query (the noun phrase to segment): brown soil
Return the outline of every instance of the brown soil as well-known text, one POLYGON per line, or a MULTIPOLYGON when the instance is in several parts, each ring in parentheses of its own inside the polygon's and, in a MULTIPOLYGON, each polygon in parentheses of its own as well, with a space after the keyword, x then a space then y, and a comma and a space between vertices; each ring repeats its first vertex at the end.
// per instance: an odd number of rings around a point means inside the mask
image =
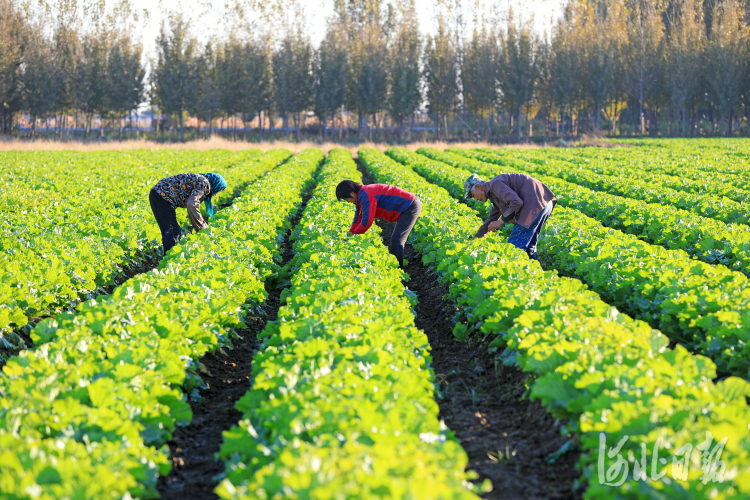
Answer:
MULTIPOLYGON (((176 428, 172 440, 168 442, 171 453, 173 467, 169 475, 160 477, 157 488, 163 500, 202 500, 219 498, 213 491, 217 484, 217 476, 224 472, 224 462, 215 458, 223 441, 222 433, 238 423, 243 414, 233 406, 251 387, 253 357, 259 346, 257 335, 265 326, 268 321, 276 321, 280 303, 280 297, 283 287, 272 288, 267 281, 266 286, 268 297, 263 307, 266 315, 247 319, 248 328, 239 332, 241 338, 235 339, 231 349, 221 349, 210 353, 201 360, 204 370, 201 376, 208 387, 200 392, 201 400, 191 403, 193 417, 190 425, 176 428)), ((298 222, 311 192, 305 196, 300 209, 292 219, 292 230, 288 231, 281 248, 282 256, 282 265, 286 265, 294 256, 289 240, 291 232, 298 222)))
MULTIPOLYGON (((429 337, 441 418, 454 433, 469 457, 468 469, 479 473, 479 482, 490 478, 494 490, 483 496, 488 499, 580 499, 584 490, 575 488, 581 474, 575 469, 581 452, 575 448, 560 457, 551 465, 547 458, 570 439, 560 434, 560 427, 566 423, 552 417, 539 402, 530 402, 526 388, 527 376, 517 368, 503 365, 499 354, 490 354, 486 343, 476 336, 465 343, 458 343, 452 333, 454 324, 452 318, 457 310, 455 304, 442 298, 449 293, 448 286, 439 284, 436 276, 423 265, 411 246, 405 248, 406 271, 411 278, 404 284, 418 295, 415 323, 429 337)), ((389 241, 394 224, 382 223, 384 241, 389 241)))
MULTIPOLYGON (((493 490, 483 495, 487 499, 546 499, 579 500, 585 488, 577 484, 582 478, 576 466, 581 452, 576 446, 549 464, 549 457, 570 440, 559 432, 565 422, 553 418, 539 402, 530 401, 527 389, 527 375, 517 368, 503 364, 500 353, 489 354, 487 341, 474 336, 465 343, 457 342, 452 333, 457 305, 443 298, 449 293, 448 286, 439 283, 436 275, 425 266, 411 245, 407 244, 405 250, 406 270, 410 279, 404 284, 418 296, 415 323, 427 335, 431 348, 432 366, 437 386, 437 400, 440 409, 439 416, 453 432, 469 457, 467 469, 479 474, 478 484, 488 478, 493 484, 493 490)), ((389 242, 395 224, 376 220, 382 231, 384 245, 389 242)), ((364 171, 363 183, 371 184, 374 180, 364 171)))
MULTIPOLYGON (((214 458, 222 443, 222 431, 228 430, 240 420, 242 414, 233 406, 250 388, 250 380, 253 357, 259 346, 257 335, 265 326, 266 318, 258 318, 247 321, 249 328, 238 332, 241 338, 235 339, 231 349, 220 349, 210 353, 201 360, 202 368, 201 376, 208 389, 201 391, 201 400, 191 403, 193 417, 189 426, 178 426, 169 444, 173 467, 170 475, 159 477, 158 490, 162 499, 184 500, 217 498, 213 491, 216 485, 214 477, 225 471, 223 462, 214 458)), ((272 290, 264 307, 270 320, 275 320, 279 305, 279 292, 272 290)))

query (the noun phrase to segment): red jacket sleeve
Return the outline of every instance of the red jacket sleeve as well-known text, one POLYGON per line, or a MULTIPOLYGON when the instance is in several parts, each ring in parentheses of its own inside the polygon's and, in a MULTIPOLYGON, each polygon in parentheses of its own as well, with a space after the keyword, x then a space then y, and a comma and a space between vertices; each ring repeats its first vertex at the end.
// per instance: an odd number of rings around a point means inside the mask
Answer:
POLYGON ((360 190, 358 196, 357 211, 359 214, 360 219, 359 221, 355 212, 355 222, 350 229, 350 232, 354 234, 363 234, 368 230, 374 221, 377 207, 377 199, 369 194, 363 186, 360 190))

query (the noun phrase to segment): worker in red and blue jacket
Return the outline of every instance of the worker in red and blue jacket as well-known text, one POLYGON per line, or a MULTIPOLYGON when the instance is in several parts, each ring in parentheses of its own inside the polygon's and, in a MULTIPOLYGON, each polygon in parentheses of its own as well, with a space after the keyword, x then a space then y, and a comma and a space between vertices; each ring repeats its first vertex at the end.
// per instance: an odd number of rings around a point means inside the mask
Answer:
POLYGON ((343 200, 356 205, 354 219, 350 230, 351 234, 362 234, 369 230, 375 218, 397 223, 393 231, 389 248, 389 252, 397 258, 399 265, 403 268, 404 245, 422 209, 421 201, 414 194, 395 186, 380 184, 361 185, 351 180, 344 180, 339 183, 336 189, 336 196, 339 201, 343 200))

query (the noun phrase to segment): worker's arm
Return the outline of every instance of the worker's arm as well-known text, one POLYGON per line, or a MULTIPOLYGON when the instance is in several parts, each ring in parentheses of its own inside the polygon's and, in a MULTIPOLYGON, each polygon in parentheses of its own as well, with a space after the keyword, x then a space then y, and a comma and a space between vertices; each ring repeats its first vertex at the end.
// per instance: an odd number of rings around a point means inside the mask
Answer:
POLYGON ((353 221, 349 231, 351 233, 353 233, 355 228, 359 223, 361 218, 361 213, 360 208, 358 202, 355 206, 355 212, 353 221))
POLYGON ((200 212, 200 204, 203 196, 207 195, 210 188, 203 185, 197 185, 188 199, 186 205, 189 219, 194 229, 197 231, 204 229, 208 226, 203 219, 200 212))
POLYGON ((491 223, 497 221, 501 214, 499 210, 493 204, 491 209, 487 218, 474 236, 476 238, 481 238, 485 236, 489 229, 491 223))
POLYGON ((353 225, 349 232, 356 234, 363 234, 368 230, 374 221, 377 205, 377 199, 373 196, 369 196, 364 189, 360 189, 358 200, 359 204, 361 207, 361 220, 353 225))

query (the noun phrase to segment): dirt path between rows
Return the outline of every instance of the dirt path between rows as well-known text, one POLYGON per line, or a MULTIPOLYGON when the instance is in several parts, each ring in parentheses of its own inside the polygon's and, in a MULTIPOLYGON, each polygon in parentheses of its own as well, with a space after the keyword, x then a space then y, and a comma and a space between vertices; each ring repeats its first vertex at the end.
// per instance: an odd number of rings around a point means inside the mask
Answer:
MULTIPOLYGON (((465 343, 458 343, 452 334, 456 304, 443 298, 449 293, 449 287, 438 282, 437 276, 425 266, 411 245, 405 247, 406 270, 410 279, 403 284, 418 295, 415 323, 427 336, 431 347, 432 367, 435 377, 439 416, 453 432, 469 457, 468 469, 479 474, 478 484, 488 478, 493 484, 493 490, 483 495, 487 500, 525 500, 534 499, 579 500, 585 488, 577 485, 580 475, 576 467, 581 452, 575 447, 550 464, 549 456, 557 451, 569 440, 559 432, 564 423, 552 417, 540 403, 529 401, 526 385, 527 375, 517 368, 502 364, 500 354, 490 355, 487 342, 475 336, 465 343)), ((395 224, 377 220, 377 224, 381 227, 384 244, 388 245, 395 224)), ((363 169, 365 184, 373 184, 373 180, 363 169)))
MULTIPOLYGON (((405 255, 410 280, 404 284, 418 295, 415 324, 427 334, 430 345, 440 412, 439 416, 454 433, 469 457, 468 469, 477 472, 482 480, 491 479, 494 490, 483 496, 488 499, 580 499, 583 491, 573 489, 580 475, 575 466, 579 458, 579 451, 575 450, 563 455, 552 465, 547 462, 548 456, 561 448, 568 439, 560 434, 560 428, 564 423, 552 417, 540 403, 529 401, 526 386, 526 374, 514 367, 504 366, 497 355, 490 354, 486 343, 475 337, 464 343, 457 343, 452 333, 456 304, 442 299, 449 293, 448 286, 439 284, 436 276, 423 265, 411 246, 407 245, 405 255)), ((382 223, 384 241, 389 241, 395 223, 382 223)))
MULTIPOLYGON (((224 462, 215 458, 223 441, 222 433, 238 423, 243 414, 233 406, 251 387, 252 367, 253 358, 260 344, 257 339, 257 334, 262 331, 268 321, 276 321, 280 303, 280 296, 284 287, 271 288, 267 281, 266 286, 268 297, 263 307, 266 315, 246 319, 248 328, 239 332, 241 338, 233 340, 232 349, 221 349, 207 354, 201 361, 204 370, 201 376, 208 387, 200 392, 201 400, 191 403, 193 418, 188 426, 176 428, 173 438, 168 443, 171 453, 173 468, 169 475, 160 477, 157 488, 163 500, 205 500, 219 498, 213 491, 217 485, 216 476, 224 472, 224 462)), ((296 214, 291 219, 292 229, 286 232, 281 248, 282 266, 288 263, 294 255, 289 240, 290 234, 299 221, 312 191, 311 187, 296 214)))

